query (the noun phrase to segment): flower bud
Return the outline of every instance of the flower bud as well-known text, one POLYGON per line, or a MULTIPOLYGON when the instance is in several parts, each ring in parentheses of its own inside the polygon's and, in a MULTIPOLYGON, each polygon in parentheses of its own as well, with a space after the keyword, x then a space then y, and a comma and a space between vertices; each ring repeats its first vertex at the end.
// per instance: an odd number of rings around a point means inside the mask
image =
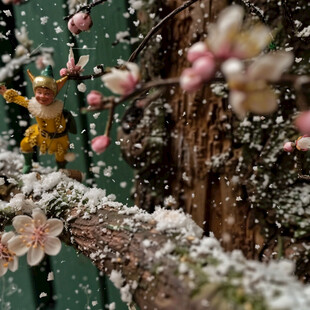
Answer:
POLYGON ((180 87, 186 91, 191 92, 198 90, 202 85, 202 81, 203 83, 201 76, 198 74, 196 72, 193 68, 188 68, 184 70, 183 71, 180 77, 180 87))
POLYGON ((295 144, 291 142, 285 142, 284 147, 283 145, 283 150, 287 152, 293 152, 295 147, 295 144))
POLYGON ((60 76, 62 76, 62 77, 67 75, 68 73, 66 68, 62 68, 60 71, 60 76))
POLYGON ((92 90, 87 96, 87 103, 92 107, 99 107, 101 105, 103 97, 102 93, 98 91, 94 90, 92 90))
POLYGON ((213 75, 215 71, 216 66, 215 61, 212 55, 210 56, 204 56, 197 59, 193 64, 193 69, 197 72, 195 73, 199 74, 204 81, 209 80, 213 75))
POLYGON ((197 42, 190 47, 188 51, 187 56, 188 61, 192 63, 198 59, 199 58, 211 54, 208 50, 207 45, 203 42, 197 42))
POLYGON ((93 23, 92 22, 91 16, 89 14, 81 12, 80 12, 76 14, 72 17, 74 23, 78 29, 82 31, 86 31, 90 29, 91 28, 93 23))
POLYGON ((70 20, 69 18, 68 24, 68 28, 71 33, 76 35, 80 33, 81 31, 75 24, 73 20, 73 18, 71 18, 70 20))
POLYGON ((106 150, 110 143, 110 139, 109 137, 105 135, 100 135, 102 136, 98 136, 93 139, 92 138, 91 145, 92 149, 98 154, 102 153, 106 150))

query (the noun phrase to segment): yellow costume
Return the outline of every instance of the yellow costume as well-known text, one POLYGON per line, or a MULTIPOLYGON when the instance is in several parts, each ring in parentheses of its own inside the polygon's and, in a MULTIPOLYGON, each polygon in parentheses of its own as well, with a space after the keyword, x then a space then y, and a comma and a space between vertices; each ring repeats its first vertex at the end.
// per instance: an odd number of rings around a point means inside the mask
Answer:
POLYGON ((69 112, 63 109, 64 105, 62 101, 54 99, 67 80, 67 76, 55 81, 53 77, 52 67, 48 66, 42 71, 40 76, 35 77, 29 70, 27 72, 31 80, 35 96, 29 100, 18 94, 18 92, 12 89, 6 90, 3 95, 7 102, 13 102, 27 108, 31 115, 35 117, 37 123, 29 127, 25 133, 25 137, 21 142, 20 147, 25 159, 25 163, 23 169, 23 173, 27 173, 31 171, 33 150, 35 146, 39 147, 41 153, 55 154, 56 161, 58 168, 64 168, 66 164, 65 156, 69 146, 68 131, 74 134, 76 130, 74 120, 69 112), (36 91, 44 88, 52 91, 49 96, 47 105, 40 97, 36 98, 36 91))
POLYGON ((4 97, 7 102, 14 102, 28 109, 28 110, 36 119, 37 124, 30 126, 25 133, 25 137, 21 142, 20 146, 23 153, 28 153, 33 152, 33 147, 38 146, 42 154, 48 153, 51 154, 55 154, 56 160, 58 162, 64 162, 66 158, 64 158, 69 146, 68 134, 66 128, 66 120, 63 114, 63 102, 59 100, 54 100, 49 106, 44 106, 38 103, 35 98, 29 100, 19 95, 14 89, 10 89, 5 92, 4 97))

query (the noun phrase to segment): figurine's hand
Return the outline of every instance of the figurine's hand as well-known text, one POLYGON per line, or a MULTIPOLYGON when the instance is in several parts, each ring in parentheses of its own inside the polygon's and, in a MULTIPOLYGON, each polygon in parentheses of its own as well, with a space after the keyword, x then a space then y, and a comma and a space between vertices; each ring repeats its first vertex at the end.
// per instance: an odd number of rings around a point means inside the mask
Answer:
POLYGON ((6 91, 7 89, 5 85, 0 85, 0 94, 3 95, 6 91))

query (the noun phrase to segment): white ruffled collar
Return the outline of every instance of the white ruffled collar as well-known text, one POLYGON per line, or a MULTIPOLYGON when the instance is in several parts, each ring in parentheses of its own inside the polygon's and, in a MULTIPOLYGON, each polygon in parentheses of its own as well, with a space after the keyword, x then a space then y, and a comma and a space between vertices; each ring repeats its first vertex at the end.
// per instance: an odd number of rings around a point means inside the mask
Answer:
POLYGON ((57 99, 53 101, 54 102, 47 106, 41 105, 34 97, 29 100, 28 107, 29 112, 35 117, 46 119, 51 119, 55 118, 60 114, 62 113, 64 104, 63 105, 63 101, 57 99))

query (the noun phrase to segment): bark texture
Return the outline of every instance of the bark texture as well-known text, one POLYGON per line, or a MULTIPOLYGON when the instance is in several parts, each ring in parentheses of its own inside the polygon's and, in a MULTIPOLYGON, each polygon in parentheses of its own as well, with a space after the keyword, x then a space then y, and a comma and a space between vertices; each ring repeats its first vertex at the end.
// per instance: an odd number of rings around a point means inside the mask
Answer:
MULTIPOLYGON (((296 233, 297 228, 307 224, 298 225, 300 212, 306 213, 307 204, 302 204, 299 211, 294 211, 296 204, 287 202, 296 194, 287 192, 290 186, 299 193, 308 186, 307 182, 299 180, 294 169, 294 159, 283 153, 282 146, 285 140, 295 139, 299 136, 292 124, 296 109, 295 101, 299 102, 299 106, 307 106, 306 102, 300 103, 302 99, 309 98, 308 90, 295 96, 294 90, 282 87, 281 103, 278 112, 257 124, 253 115, 247 119, 253 124, 248 131, 228 107, 227 99, 216 95, 210 85, 193 94, 187 94, 178 88, 168 89, 164 99, 171 107, 165 154, 170 154, 157 162, 157 168, 168 167, 164 176, 168 181, 169 187, 164 189, 162 200, 170 194, 176 202, 167 207, 182 206, 184 210, 192 215, 197 224, 204 228, 206 236, 211 232, 222 241, 223 246, 228 250, 239 248, 249 258, 267 259, 283 256, 297 260, 297 272, 304 280, 308 279, 309 262, 307 250, 309 231, 296 233), (282 117, 283 121, 280 125, 278 117, 282 117), (293 254, 295 248, 299 254, 293 254), (275 204, 279 210, 274 209, 275 204)), ((160 44, 155 40, 143 51, 141 60, 146 80, 158 77, 166 78, 180 76, 183 69, 190 66, 186 59, 186 52, 193 43, 204 40, 208 32, 208 24, 215 21, 219 12, 231 2, 222 0, 201 0, 179 14, 161 30, 162 39, 160 44), (153 63, 154 53, 159 56, 160 62, 153 63)), ((234 3, 244 6, 246 17, 264 23, 274 31, 271 49, 290 48, 298 59, 292 68, 293 73, 302 74, 308 72, 309 41, 299 33, 310 24, 308 15, 303 13, 310 7, 308 1, 245 1, 241 0, 234 3)), ((184 3, 180 0, 167 0, 155 3, 163 16, 184 3)), ((143 24, 151 26, 152 22, 147 14, 155 8, 151 7, 139 13, 139 17, 143 24)), ((150 201, 143 198, 138 203, 143 208, 151 210, 150 201)), ((147 189, 149 185, 140 182, 140 189, 136 194, 141 197, 140 192, 147 189)), ((309 165, 304 158, 303 165, 306 175, 309 165)), ((309 216, 305 215, 306 223, 309 216)))

